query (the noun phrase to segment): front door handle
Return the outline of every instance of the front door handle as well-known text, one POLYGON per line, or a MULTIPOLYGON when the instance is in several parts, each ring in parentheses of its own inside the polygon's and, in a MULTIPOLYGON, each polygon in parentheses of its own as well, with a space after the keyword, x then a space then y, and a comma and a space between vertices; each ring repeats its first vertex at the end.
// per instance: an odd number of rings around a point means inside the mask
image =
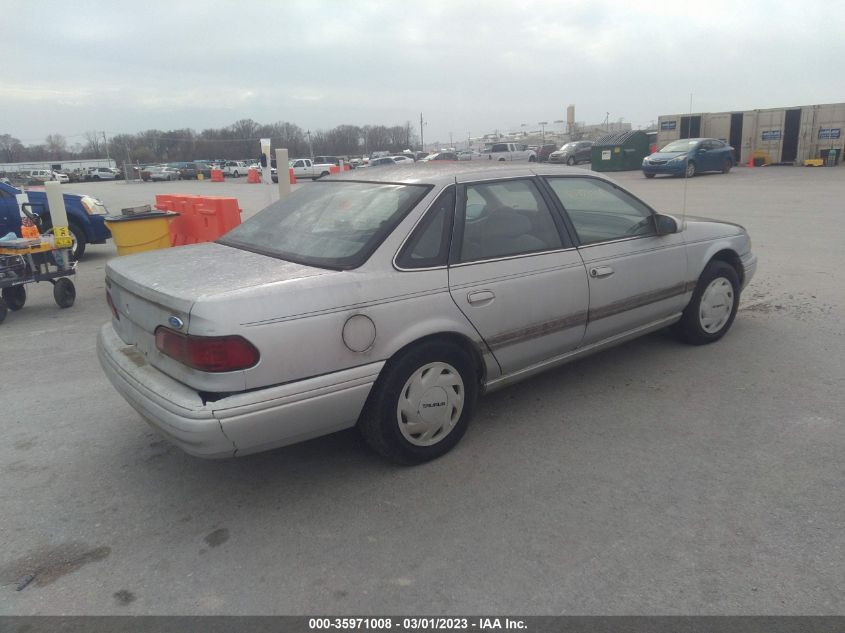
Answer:
POLYGON ((470 305, 479 306, 488 304, 493 301, 495 296, 493 292, 488 290, 484 290, 482 291, 477 291, 468 293, 467 300, 470 305))
POLYGON ((615 273, 612 267, 606 266, 592 267, 589 272, 590 276, 594 278, 602 278, 607 277, 615 273))

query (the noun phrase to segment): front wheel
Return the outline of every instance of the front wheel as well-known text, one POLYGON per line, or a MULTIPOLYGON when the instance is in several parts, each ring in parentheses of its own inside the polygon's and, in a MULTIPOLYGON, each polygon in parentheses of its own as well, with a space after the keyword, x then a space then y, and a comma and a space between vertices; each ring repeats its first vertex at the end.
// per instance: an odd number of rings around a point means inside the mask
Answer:
POLYGON ((529 156, 529 162, 536 162, 536 157, 532 156, 529 156))
POLYGON ((359 429, 368 444, 381 455, 401 464, 417 464, 440 457, 454 447, 464 435, 474 411, 478 392, 478 378, 473 361, 466 352, 455 346, 440 342, 430 342, 417 347, 388 362, 368 401, 359 423, 359 429))
POLYGON ((65 277, 57 279, 53 289, 54 299, 55 301, 60 308, 68 308, 74 305, 76 293, 74 283, 69 279, 65 277))
POLYGON ((645 177, 650 179, 655 177, 655 174, 653 173, 645 173, 644 171, 644 175, 645 177))
POLYGON ((567 164, 568 166, 572 166, 576 165, 576 161, 574 157, 575 156, 570 156, 567 160, 567 164))
POLYGON ((11 311, 16 311, 24 307, 26 300, 26 291, 24 285, 18 285, 5 288, 2 291, 2 299, 11 311))
POLYGON ((81 259, 85 252, 87 244, 87 240, 84 231, 76 223, 69 223, 69 230, 73 242, 71 248, 71 257, 75 260, 81 259))
POLYGON ((717 341, 729 330, 735 318, 740 296, 740 286, 737 271, 730 265, 720 260, 713 260, 706 266, 699 279, 690 302, 685 309, 678 325, 678 332, 683 340, 691 344, 700 345, 717 341))
POLYGON ((731 169, 733 165, 732 166, 732 162, 730 159, 726 159, 723 163, 722 169, 722 173, 728 173, 731 169))
POLYGON ((685 177, 690 178, 694 177, 696 174, 696 164, 690 160, 687 165, 685 171, 685 177))
POLYGON ((233 177, 237 178, 240 175, 238 171, 234 171, 233 173, 233 177))

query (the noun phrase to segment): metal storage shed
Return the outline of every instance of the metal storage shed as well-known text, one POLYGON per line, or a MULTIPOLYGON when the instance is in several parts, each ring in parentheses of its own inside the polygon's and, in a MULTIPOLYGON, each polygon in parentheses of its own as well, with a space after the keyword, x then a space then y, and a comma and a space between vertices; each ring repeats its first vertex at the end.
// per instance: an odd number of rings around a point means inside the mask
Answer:
POLYGON ((607 134, 596 140, 592 147, 592 170, 597 171, 620 171, 641 169, 642 161, 649 153, 649 143, 647 134, 639 130, 632 131, 620 132, 607 134))

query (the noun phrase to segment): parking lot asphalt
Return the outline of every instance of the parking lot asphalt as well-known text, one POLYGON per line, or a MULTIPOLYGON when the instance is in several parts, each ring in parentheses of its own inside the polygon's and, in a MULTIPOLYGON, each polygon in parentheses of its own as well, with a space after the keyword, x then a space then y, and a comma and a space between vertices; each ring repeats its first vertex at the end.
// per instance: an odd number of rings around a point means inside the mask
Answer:
MULTIPOLYGON (((95 332, 110 316, 104 298, 104 265, 115 253, 113 245, 91 246, 79 268, 76 306, 59 311, 48 285, 31 288, 27 306, 0 325, 0 470, 0 614, 364 614, 368 613, 673 614, 841 614, 845 609, 845 345, 842 314, 845 306, 845 170, 769 167, 693 178, 646 180, 636 171, 614 177, 661 211, 731 220, 747 226, 760 261, 758 272, 745 294, 732 332, 714 346, 688 347, 659 332, 485 397, 464 440, 445 458, 414 468, 395 467, 369 452, 353 430, 237 461, 205 461, 184 455, 153 432, 110 386, 95 359, 95 332)), ((95 183, 67 186, 100 196, 111 209, 151 202, 155 193, 202 192, 238 197, 246 217, 263 207, 273 188, 241 181, 222 183, 95 183)))

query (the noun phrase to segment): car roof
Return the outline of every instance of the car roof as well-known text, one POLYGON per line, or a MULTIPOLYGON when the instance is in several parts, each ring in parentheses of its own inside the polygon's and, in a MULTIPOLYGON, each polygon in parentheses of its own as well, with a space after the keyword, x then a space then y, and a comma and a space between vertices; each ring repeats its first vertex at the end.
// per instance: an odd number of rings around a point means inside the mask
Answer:
POLYGON ((351 171, 329 176, 325 180, 336 181, 341 180, 371 182, 444 185, 455 182, 468 182, 499 178, 529 177, 536 175, 548 176, 557 175, 576 175, 596 177, 610 180, 602 175, 579 167, 546 166, 535 163, 524 163, 517 165, 511 163, 499 164, 481 161, 445 162, 432 161, 410 164, 399 164, 367 173, 365 178, 360 172, 351 171))

